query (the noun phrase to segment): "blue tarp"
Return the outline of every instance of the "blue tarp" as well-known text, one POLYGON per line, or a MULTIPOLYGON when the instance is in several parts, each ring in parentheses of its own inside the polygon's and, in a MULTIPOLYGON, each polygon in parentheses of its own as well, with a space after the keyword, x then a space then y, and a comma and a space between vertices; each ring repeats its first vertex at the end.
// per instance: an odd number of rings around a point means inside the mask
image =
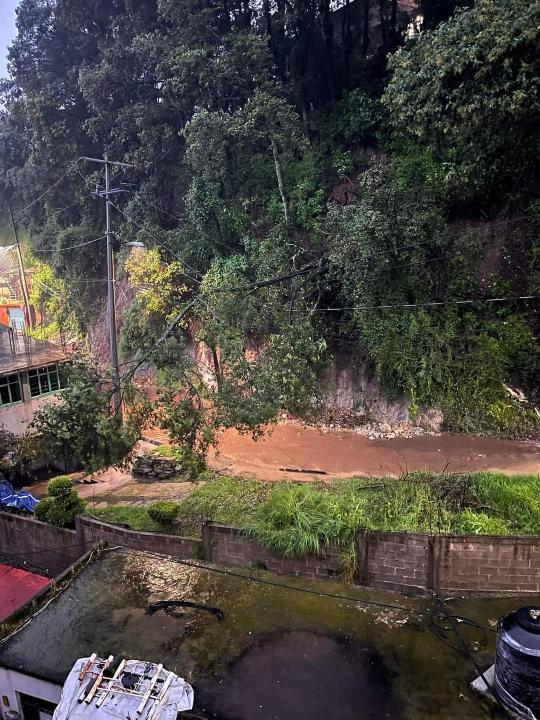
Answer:
POLYGON ((10 482, 6 480, 0 480, 0 506, 21 510, 25 510, 28 512, 33 512, 39 501, 34 496, 27 492, 16 492, 10 482))

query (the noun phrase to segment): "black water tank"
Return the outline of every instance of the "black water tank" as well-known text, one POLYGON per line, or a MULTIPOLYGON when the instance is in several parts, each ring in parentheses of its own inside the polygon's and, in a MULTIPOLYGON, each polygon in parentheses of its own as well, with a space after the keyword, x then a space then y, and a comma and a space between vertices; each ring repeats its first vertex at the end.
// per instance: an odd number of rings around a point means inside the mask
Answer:
POLYGON ((503 703, 521 717, 540 717, 540 607, 524 607, 505 616, 499 621, 497 629, 495 672, 495 690, 503 703))

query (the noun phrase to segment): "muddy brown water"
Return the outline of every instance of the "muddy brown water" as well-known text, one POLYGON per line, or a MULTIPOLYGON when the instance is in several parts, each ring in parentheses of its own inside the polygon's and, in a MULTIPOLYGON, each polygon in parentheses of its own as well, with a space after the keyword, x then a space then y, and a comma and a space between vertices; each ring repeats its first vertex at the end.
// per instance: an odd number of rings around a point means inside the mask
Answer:
POLYGON ((401 705, 392 692, 392 684, 381 657, 374 651, 348 638, 303 631, 291 631, 279 635, 259 640, 236 660, 218 681, 204 682, 199 687, 198 705, 212 718, 223 720, 296 720, 302 717, 318 720, 382 720, 386 718, 402 719, 401 705))
POLYGON ((211 456, 212 467, 234 474, 251 475, 264 480, 284 479, 311 480, 324 478, 320 471, 331 477, 358 475, 398 475, 406 471, 497 471, 509 474, 518 473, 540 474, 540 443, 454 435, 427 436, 373 440, 352 431, 336 431, 322 432, 316 428, 290 424, 279 424, 270 433, 257 440, 230 429, 222 433, 217 450, 211 456), (286 472, 283 468, 314 470, 314 474, 286 472))

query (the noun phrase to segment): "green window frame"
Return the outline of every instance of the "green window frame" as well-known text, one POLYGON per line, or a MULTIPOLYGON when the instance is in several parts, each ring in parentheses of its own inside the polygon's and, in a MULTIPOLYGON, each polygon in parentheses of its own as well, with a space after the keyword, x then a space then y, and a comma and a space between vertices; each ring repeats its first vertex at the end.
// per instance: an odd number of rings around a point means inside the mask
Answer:
POLYGON ((20 375, 17 373, 8 375, 0 376, 0 407, 3 407, 21 402, 23 401, 22 386, 20 375))
POLYGON ((48 366, 34 369, 28 371, 28 379, 30 391, 30 396, 33 398, 37 397, 58 391, 63 387, 62 379, 57 365, 48 366))

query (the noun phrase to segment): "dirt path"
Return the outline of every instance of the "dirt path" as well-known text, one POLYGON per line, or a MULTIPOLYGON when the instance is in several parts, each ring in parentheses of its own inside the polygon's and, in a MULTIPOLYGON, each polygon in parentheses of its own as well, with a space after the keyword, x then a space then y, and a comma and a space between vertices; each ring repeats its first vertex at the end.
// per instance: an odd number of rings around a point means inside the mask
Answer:
POLYGON ((210 463, 213 468, 237 475, 249 475, 266 480, 291 479, 308 480, 355 475, 398 475, 406 470, 461 471, 488 470, 510 474, 517 473, 540 474, 540 443, 448 435, 372 440, 362 435, 348 431, 333 431, 323 432, 311 427, 284 424, 276 426, 272 433, 257 441, 230 429, 222 434, 218 448, 211 454, 210 463), (326 474, 289 472, 285 468, 321 471, 326 474))

